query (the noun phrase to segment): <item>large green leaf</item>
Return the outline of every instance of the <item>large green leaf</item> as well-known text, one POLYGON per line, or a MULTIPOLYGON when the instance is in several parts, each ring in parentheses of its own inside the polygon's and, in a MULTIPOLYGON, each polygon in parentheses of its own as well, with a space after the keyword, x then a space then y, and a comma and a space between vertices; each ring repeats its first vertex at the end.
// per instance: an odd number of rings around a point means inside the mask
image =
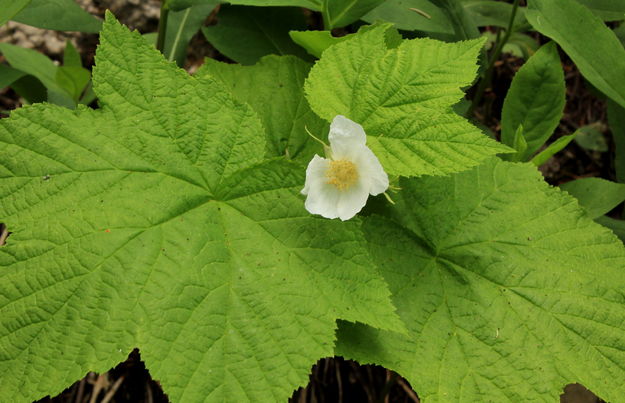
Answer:
POLYGON ((625 20, 625 1, 621 0, 575 0, 578 2, 588 7, 594 13, 605 21, 618 21, 625 20))
POLYGON ((308 161, 315 153, 320 153, 321 149, 319 144, 311 140, 306 130, 319 134, 326 131, 327 124, 313 113, 304 97, 303 83, 312 65, 293 56, 272 56, 263 57, 255 66, 245 66, 222 63, 207 58, 205 65, 195 74, 199 77, 209 75, 218 79, 232 91, 236 98, 251 105, 262 120, 267 137, 266 152, 267 156, 286 156, 308 161))
POLYGON ((452 107, 464 96, 461 88, 471 84, 475 76, 477 55, 484 41, 478 40, 449 44, 430 39, 405 40, 396 48, 388 50, 386 41, 389 25, 380 25, 360 32, 352 38, 328 48, 312 69, 305 85, 307 98, 313 110, 321 117, 330 122, 336 115, 343 115, 362 125, 368 136, 368 143, 388 173, 409 176, 428 174, 437 175, 460 171, 475 165, 490 155, 507 151, 507 148, 489 138, 463 118, 453 112, 452 107))
POLYGON ((220 20, 217 25, 201 28, 208 41, 223 54, 237 62, 248 65, 255 64, 261 57, 271 54, 283 55, 290 54, 306 58, 306 52, 289 38, 289 30, 302 30, 306 28, 305 17, 301 9, 294 8, 254 7, 222 6, 218 15, 220 20))
POLYGON ((3 64, 0 64, 0 88, 4 88, 10 86, 14 82, 26 75, 26 73, 3 64))
POLYGON ((103 22, 87 12, 78 5, 75 0, 31 0, 28 5, 12 18, 15 21, 41 28, 64 31, 76 31, 94 33, 98 32, 103 22))
POLYGON ((314 218, 304 210, 300 190, 304 180, 300 167, 279 159, 262 162, 264 143, 262 124, 250 107, 233 100, 225 88, 212 78, 195 78, 168 62, 136 32, 131 33, 108 15, 101 35, 93 81, 102 108, 94 111, 83 106, 74 111, 45 104, 22 108, 0 123, 0 218, 12 233, 6 245, 0 248, 0 395, 20 403, 58 392, 90 370, 103 371, 124 359, 131 349, 138 346, 153 377, 159 380, 172 401, 284 401, 296 387, 305 382, 312 363, 332 352, 337 317, 392 329, 403 329, 389 300, 389 290, 370 262, 358 221, 347 223, 314 218))
POLYGON ((615 147, 614 148, 614 164, 616 179, 621 183, 625 183, 625 108, 609 100, 607 105, 608 119, 615 147))
POLYGON ((610 231, 592 222, 571 196, 547 185, 532 165, 493 160, 473 170, 444 178, 405 179, 391 219, 374 216, 367 218, 364 227, 374 257, 391 288, 398 311, 409 328, 408 336, 378 330, 359 325, 340 325, 337 353, 364 363, 376 363, 397 371, 408 379, 423 402, 495 402, 556 401, 565 384, 579 382, 608 401, 620 402, 625 394, 625 285, 625 248, 610 231))
POLYGON ((559 44, 575 63, 584 77, 597 88, 625 108, 625 54, 625 50, 612 30, 607 27, 600 18, 595 15, 587 8, 574 0, 528 0, 527 19, 537 31, 551 38, 559 44))
POLYGON ((527 148, 520 156, 519 160, 527 160, 546 142, 560 122, 565 103, 566 90, 563 71, 555 42, 550 42, 539 49, 515 75, 509 90, 505 98, 502 113, 502 126, 501 139, 503 143, 512 146, 515 133, 519 127, 523 126, 523 134, 527 143, 527 148))

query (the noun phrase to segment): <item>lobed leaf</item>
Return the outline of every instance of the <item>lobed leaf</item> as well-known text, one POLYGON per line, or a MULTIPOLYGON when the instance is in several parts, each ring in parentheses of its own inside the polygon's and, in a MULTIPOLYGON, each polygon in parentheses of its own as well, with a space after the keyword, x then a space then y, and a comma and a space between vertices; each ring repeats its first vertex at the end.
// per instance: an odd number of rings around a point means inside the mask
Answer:
POLYGON ((304 180, 301 168, 283 160, 263 161, 264 139, 261 122, 250 107, 234 100, 223 86, 210 77, 194 78, 167 61, 136 32, 131 33, 108 14, 101 34, 93 80, 102 107, 96 111, 81 106, 75 111, 44 104, 21 108, 0 123, 0 218, 13 234, 0 250, 0 395, 20 403, 58 392, 90 370, 101 372, 123 360, 132 348, 138 347, 153 377, 159 380, 172 401, 275 401, 285 399, 307 379, 310 367, 320 358, 332 354, 336 318, 399 330, 404 329, 390 302, 388 288, 371 263, 358 221, 344 223, 311 217, 304 209, 300 191, 304 180))
POLYGON ((389 212, 392 218, 372 216, 365 220, 364 228, 372 254, 389 284, 399 313, 409 328, 409 335, 401 335, 352 324, 341 324, 338 337, 337 353, 364 363, 376 363, 397 371, 408 379, 423 402, 483 402, 555 401, 567 383, 579 382, 607 401, 620 401, 625 394, 625 387, 621 381, 625 375, 625 283, 622 272, 625 262, 625 248, 610 231, 592 222, 571 196, 547 185, 538 171, 530 164, 509 163, 493 159, 473 170, 442 178, 402 179, 396 207, 389 212))
POLYGON ((460 171, 478 164, 490 155, 510 151, 506 147, 488 138, 477 128, 453 112, 452 107, 464 96, 461 88, 470 85, 475 77, 477 56, 483 43, 481 39, 450 44, 428 39, 405 40, 395 48, 389 49, 387 39, 389 24, 362 30, 352 38, 328 48, 312 69, 305 85, 307 100, 316 114, 330 122, 337 115, 343 115, 362 125, 368 136, 367 142, 389 174, 409 176, 426 175, 440 175, 460 171))

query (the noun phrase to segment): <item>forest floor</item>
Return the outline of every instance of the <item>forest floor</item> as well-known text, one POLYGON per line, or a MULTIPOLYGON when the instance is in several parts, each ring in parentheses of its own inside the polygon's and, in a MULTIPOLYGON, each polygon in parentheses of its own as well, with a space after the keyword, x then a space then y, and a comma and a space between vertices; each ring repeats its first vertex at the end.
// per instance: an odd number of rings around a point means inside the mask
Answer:
MULTIPOLYGON (((546 180, 554 186, 577 178, 594 176, 614 180, 612 163, 614 146, 607 128, 605 102, 594 95, 570 60, 562 53, 562 57, 567 85, 567 102, 564 116, 552 140, 572 133, 580 127, 594 123, 604 134, 609 146, 609 152, 588 151, 573 142, 566 149, 550 159, 541 169, 546 180)), ((393 372, 379 366, 362 365, 339 358, 321 359, 312 369, 309 385, 294 392, 291 401, 295 403, 314 402, 419 402, 418 397, 407 381, 393 372)), ((90 373, 57 396, 43 398, 37 403, 106 403, 169 402, 157 381, 153 380, 141 360, 139 351, 134 350, 127 360, 104 374, 90 373)), ((0 29, 0 41, 35 49, 59 61, 67 39, 71 40, 81 53, 84 65, 92 67, 98 35, 48 31, 10 22, 0 29)), ((157 31, 160 0, 79 0, 83 7, 95 15, 103 17, 105 9, 110 8, 121 22, 144 33, 157 31)), ((476 109, 475 118, 496 133, 500 131, 500 114, 505 94, 515 73, 522 64, 522 60, 509 55, 504 55, 496 65, 493 88, 487 89, 483 107, 476 109)), ((185 68, 192 73, 202 63, 205 57, 213 57, 225 60, 201 35, 196 35, 189 46, 189 54, 185 68)), ((602 401, 580 385, 566 385, 560 402, 569 403, 594 403, 602 401)), ((9 111, 22 106, 20 98, 11 88, 0 89, 0 115, 7 116, 1 111, 9 111)), ((206 24, 216 22, 213 15, 206 24)))

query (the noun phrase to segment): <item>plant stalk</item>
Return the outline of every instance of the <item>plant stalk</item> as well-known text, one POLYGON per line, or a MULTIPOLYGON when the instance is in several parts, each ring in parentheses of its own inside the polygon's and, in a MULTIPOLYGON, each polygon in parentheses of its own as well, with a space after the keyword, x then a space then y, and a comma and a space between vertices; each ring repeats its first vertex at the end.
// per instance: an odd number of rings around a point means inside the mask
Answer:
POLYGON ((163 0, 160 11, 160 16, 158 28, 158 34, 157 38, 156 47, 161 53, 164 53, 164 47, 167 27, 169 11, 169 8, 166 0, 163 0))
POLYGON ((471 105, 467 114, 470 117, 481 101, 485 91, 491 82, 495 64, 502 52, 503 48, 510 38, 519 4, 519 0, 514 0, 512 11, 504 36, 500 39, 500 30, 498 33, 498 37, 496 42, 496 46, 490 58, 483 77, 480 81, 471 105))

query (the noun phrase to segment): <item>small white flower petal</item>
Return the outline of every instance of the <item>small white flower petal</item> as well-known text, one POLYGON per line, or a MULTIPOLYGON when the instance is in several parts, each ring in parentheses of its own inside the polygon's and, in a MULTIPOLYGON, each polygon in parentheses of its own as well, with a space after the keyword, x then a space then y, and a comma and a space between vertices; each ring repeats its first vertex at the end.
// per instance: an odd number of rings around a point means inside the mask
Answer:
POLYGON ((340 198, 338 205, 338 217, 343 221, 353 218, 366 204, 369 195, 368 191, 361 180, 359 182, 345 191, 341 191, 340 198))
POLYGON ((341 115, 337 115, 332 121, 328 137, 332 151, 332 159, 342 159, 348 157, 351 150, 357 147, 366 145, 366 135, 362 126, 341 115))
POLYGON ((389 179, 378 159, 372 151, 368 147, 364 146, 358 152, 355 162, 358 167, 360 177, 368 182, 368 193, 375 196, 384 192, 389 188, 389 179))
POLYGON ((301 192, 302 194, 307 195, 309 194, 311 187, 317 187, 315 182, 323 181, 325 178, 327 170, 329 166, 330 161, 317 155, 315 155, 308 165, 306 172, 306 176, 305 185, 301 192))
POLYGON ((334 186, 323 183, 316 183, 310 190, 305 202, 305 208, 312 214, 317 214, 330 219, 339 218, 339 207, 341 195, 341 191, 334 187, 334 186))

